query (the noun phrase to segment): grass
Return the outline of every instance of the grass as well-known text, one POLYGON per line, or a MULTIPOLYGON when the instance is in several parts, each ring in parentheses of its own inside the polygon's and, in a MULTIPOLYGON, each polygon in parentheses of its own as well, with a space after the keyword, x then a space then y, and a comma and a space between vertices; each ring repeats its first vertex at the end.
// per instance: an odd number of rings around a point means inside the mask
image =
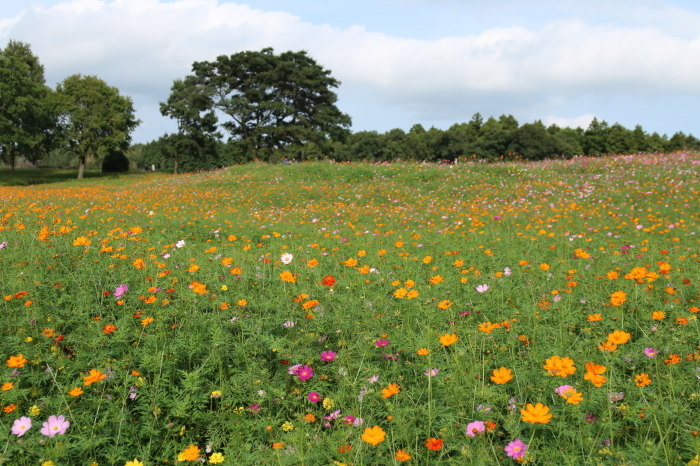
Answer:
MULTIPOLYGON (((15 169, 14 172, 7 168, 0 168, 0 187, 5 186, 28 186, 52 183, 67 182, 77 179, 78 174, 78 170, 51 169, 47 168, 39 169, 15 169)), ((86 170, 84 173, 84 179, 117 179, 124 174, 103 173, 98 170, 86 170)), ((135 177, 144 174, 139 172, 133 172, 126 176, 135 177)))
POLYGON ((0 346, 5 363, 0 382, 0 464, 160 465, 203 458, 211 464, 391 465, 396 464, 514 464, 512 447, 518 438, 527 448, 520 462, 536 464, 686 464, 700 453, 698 410, 700 369, 698 234, 698 153, 675 153, 526 163, 438 165, 395 164, 383 166, 346 164, 250 165, 179 176, 146 173, 64 182, 47 175, 47 185, 0 187, 0 346), (61 414, 71 425, 50 438, 42 433, 42 423, 61 414), (539 402, 544 408, 538 417, 529 414, 539 402))

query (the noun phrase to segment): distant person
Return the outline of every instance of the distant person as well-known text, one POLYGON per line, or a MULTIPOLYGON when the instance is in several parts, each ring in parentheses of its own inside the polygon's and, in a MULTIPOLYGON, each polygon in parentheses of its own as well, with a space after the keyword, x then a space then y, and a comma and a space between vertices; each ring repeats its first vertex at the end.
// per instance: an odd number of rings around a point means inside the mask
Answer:
POLYGON ((155 166, 153 163, 151 166, 151 172, 155 172, 155 166))

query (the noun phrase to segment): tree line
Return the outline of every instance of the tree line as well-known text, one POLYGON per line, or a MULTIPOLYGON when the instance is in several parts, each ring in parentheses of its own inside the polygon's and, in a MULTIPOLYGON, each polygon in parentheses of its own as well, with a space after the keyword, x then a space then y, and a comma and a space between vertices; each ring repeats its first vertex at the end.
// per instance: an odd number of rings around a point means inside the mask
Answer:
POLYGON ((485 119, 477 113, 467 122, 454 124, 446 130, 416 124, 407 132, 398 128, 382 133, 375 131, 350 132, 351 118, 337 108, 335 90, 341 83, 304 51, 275 54, 272 48, 219 56, 215 61, 194 62, 191 75, 174 81, 168 99, 160 104, 161 114, 176 121, 176 131, 144 144, 131 144, 131 132, 140 122, 135 117, 131 99, 95 76, 72 75, 52 90, 45 84, 43 67, 26 43, 12 41, 0 51, 0 157, 12 169, 18 156, 49 166, 64 166, 77 157, 81 179, 87 157, 103 159, 103 166, 113 171, 125 171, 132 164, 170 169, 175 172, 208 169, 253 161, 278 162, 322 159, 378 162, 399 160, 436 161, 523 159, 527 160, 617 153, 663 152, 700 147, 700 140, 679 131, 670 137, 646 132, 639 125, 632 129, 594 119, 587 129, 546 126, 540 121, 521 125, 511 114, 485 119))
POLYGON ((46 85, 43 66, 32 52, 30 45, 19 41, 10 40, 7 46, 0 50, 0 158, 13 171, 20 156, 34 163, 48 158, 55 151, 67 151, 79 158, 78 178, 82 180, 87 157, 96 157, 108 160, 127 161, 125 154, 129 149, 132 131, 141 122, 134 117, 133 103, 129 97, 121 96, 117 88, 109 86, 102 80, 94 76, 73 75, 66 78, 53 89, 46 85))

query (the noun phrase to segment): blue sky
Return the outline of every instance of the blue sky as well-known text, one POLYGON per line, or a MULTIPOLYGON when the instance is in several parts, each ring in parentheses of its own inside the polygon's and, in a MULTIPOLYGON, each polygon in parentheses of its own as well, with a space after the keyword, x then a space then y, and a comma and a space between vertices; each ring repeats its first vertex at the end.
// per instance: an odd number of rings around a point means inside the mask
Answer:
POLYGON ((639 123, 649 132, 671 133, 678 131, 700 135, 700 2, 685 0, 489 0, 357 0, 350 2, 267 0, 240 2, 218 0, 16 0, 0 3, 0 48, 10 39, 27 41, 45 66, 47 82, 51 87, 73 73, 95 74, 133 99, 141 125, 134 133, 134 142, 146 142, 174 129, 174 124, 159 114, 158 103, 167 99, 172 81, 188 74, 193 61, 213 60, 218 55, 273 46, 277 52, 304 49, 341 81, 338 106, 353 118, 353 130, 387 130, 398 127, 408 130, 414 123, 445 128, 456 122, 468 121, 476 111, 486 117, 512 113, 522 124, 539 119, 547 123, 586 127, 593 117, 631 127, 639 123))

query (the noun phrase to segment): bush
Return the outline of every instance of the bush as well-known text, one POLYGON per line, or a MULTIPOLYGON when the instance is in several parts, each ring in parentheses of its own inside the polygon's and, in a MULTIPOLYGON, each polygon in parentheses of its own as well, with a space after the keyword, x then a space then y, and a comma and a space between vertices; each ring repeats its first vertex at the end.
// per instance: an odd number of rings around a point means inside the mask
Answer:
POLYGON ((102 164, 102 173, 129 172, 129 161, 125 154, 121 150, 110 149, 105 158, 102 164))

